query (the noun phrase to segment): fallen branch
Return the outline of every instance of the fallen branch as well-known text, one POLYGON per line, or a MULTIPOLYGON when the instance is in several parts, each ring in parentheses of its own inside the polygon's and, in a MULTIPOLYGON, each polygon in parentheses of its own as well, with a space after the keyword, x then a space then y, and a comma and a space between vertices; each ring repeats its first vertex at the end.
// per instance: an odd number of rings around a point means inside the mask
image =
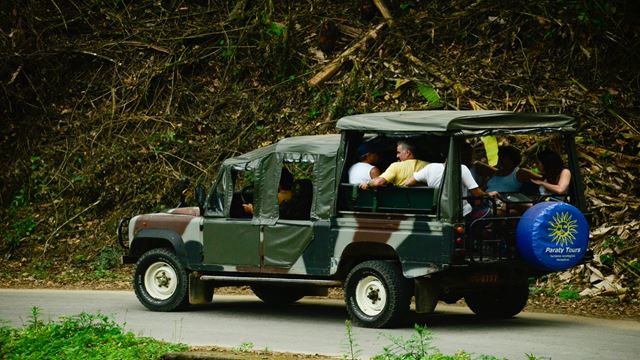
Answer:
POLYGON ((609 157, 617 160, 616 163, 617 166, 625 168, 637 168, 637 163, 640 162, 640 158, 635 156, 626 155, 618 152, 595 146, 587 145, 586 149, 592 153, 602 158, 606 158, 609 157))
POLYGON ((430 66, 420 59, 414 55, 410 46, 405 45, 405 49, 404 56, 412 63, 418 67, 431 74, 432 75, 437 77, 447 85, 452 84, 452 81, 445 75, 441 72, 435 69, 434 67, 430 66))
POLYGON ((374 4, 378 9, 382 15, 385 20, 391 25, 393 24, 393 18, 391 14, 391 13, 382 0, 373 0, 374 4))
POLYGON ((69 223, 74 220, 81 215, 95 206, 100 203, 100 200, 97 200, 97 201, 91 204, 87 207, 81 211, 70 218, 61 225, 56 228, 49 236, 45 242, 43 252, 41 256, 42 258, 45 255, 48 248, 48 244, 51 239, 56 235, 61 228, 65 226, 69 223))
POLYGON ((380 23, 371 30, 366 33, 364 37, 339 55, 319 72, 311 78, 308 82, 309 85, 316 86, 327 80, 338 71, 346 59, 358 50, 366 45, 367 41, 377 37, 379 31, 385 27, 386 23, 380 23))

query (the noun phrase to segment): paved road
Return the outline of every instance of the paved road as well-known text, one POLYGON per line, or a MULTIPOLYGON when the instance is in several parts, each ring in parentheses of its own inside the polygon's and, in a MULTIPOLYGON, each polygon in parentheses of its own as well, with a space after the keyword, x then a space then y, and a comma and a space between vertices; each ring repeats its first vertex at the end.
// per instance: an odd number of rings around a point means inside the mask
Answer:
MULTIPOLYGON (((99 312, 110 315, 119 323, 126 323, 125 328, 137 334, 175 342, 181 342, 193 345, 215 345, 227 347, 237 347, 243 343, 252 343, 255 349, 337 355, 346 354, 345 329, 346 310, 342 301, 323 299, 304 300, 292 307, 270 308, 252 296, 215 296, 212 304, 197 307, 187 312, 157 313, 147 311, 137 300, 133 292, 119 291, 9 290, 0 288, 0 319, 8 320, 12 326, 20 326, 27 322, 31 307, 40 307, 43 319, 57 319, 62 315, 74 315, 83 311, 92 313, 99 312)), ((555 359, 636 359, 640 351, 640 321, 618 321, 525 312, 513 319, 502 321, 480 321, 466 307, 439 305, 434 315, 415 317, 414 321, 426 325, 435 335, 434 345, 443 352, 451 354, 460 349, 477 354, 485 354, 512 359, 525 359, 528 353, 555 359)), ((389 336, 409 338, 413 332, 411 328, 385 330, 354 328, 352 332, 364 358, 382 352, 383 347, 391 344, 389 336)))

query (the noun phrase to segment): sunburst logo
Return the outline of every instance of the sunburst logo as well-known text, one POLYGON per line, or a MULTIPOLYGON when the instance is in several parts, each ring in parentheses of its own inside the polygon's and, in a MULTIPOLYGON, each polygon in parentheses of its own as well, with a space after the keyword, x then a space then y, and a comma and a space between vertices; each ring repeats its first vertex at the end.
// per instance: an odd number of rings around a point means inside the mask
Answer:
POLYGON ((574 240, 576 240, 577 228, 578 227, 577 222, 569 212, 559 212, 554 215, 552 220, 547 223, 551 226, 547 229, 550 231, 549 237, 550 236, 555 244, 562 246, 573 244, 574 240))

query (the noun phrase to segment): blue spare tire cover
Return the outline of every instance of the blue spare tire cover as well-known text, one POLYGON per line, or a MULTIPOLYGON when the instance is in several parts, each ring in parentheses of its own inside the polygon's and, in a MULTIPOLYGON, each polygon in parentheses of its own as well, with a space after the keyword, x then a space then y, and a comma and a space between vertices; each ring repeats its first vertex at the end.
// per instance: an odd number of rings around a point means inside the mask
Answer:
POLYGON ((584 215, 575 207, 566 202, 541 202, 527 210, 521 218, 516 230, 517 247, 521 255, 526 262, 540 269, 555 271, 564 270, 572 267, 579 263, 587 250, 589 234, 589 225, 584 215))

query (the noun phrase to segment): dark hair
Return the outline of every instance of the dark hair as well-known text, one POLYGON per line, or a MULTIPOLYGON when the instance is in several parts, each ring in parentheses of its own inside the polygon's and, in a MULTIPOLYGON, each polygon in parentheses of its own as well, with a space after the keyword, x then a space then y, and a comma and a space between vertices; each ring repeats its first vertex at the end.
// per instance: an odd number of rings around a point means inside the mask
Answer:
POLYGON ((521 154, 519 149, 514 146, 510 145, 504 145, 499 147, 498 154, 499 159, 500 157, 505 156, 513 160, 514 166, 519 166, 522 160, 521 154))
POLYGON ((537 158, 539 162, 543 165, 546 179, 549 183, 557 184, 561 173, 564 168, 564 163, 562 159, 559 154, 554 151, 549 149, 545 149, 537 154, 537 158))
POLYGON ((473 146, 469 143, 465 141, 465 142, 462 143, 460 151, 461 163, 469 167, 472 165, 473 161, 473 146))
POLYGON ((378 151, 373 144, 367 142, 363 142, 365 143, 360 144, 357 150, 358 151, 358 155, 360 160, 364 160, 369 153, 377 154, 379 153, 378 151))
POLYGON ((280 187, 285 190, 291 190, 294 179, 292 174, 291 173, 287 168, 283 167, 281 173, 279 184, 280 187))

